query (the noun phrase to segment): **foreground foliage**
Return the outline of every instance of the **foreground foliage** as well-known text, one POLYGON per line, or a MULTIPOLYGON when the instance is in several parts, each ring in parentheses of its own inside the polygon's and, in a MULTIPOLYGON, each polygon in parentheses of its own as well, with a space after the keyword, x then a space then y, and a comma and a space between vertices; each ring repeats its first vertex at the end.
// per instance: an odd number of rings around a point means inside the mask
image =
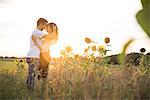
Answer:
MULTIPOLYGON (((49 67, 49 74, 48 79, 44 81, 42 80, 36 80, 36 85, 33 93, 29 98, 26 86, 26 70, 22 69, 17 70, 18 66, 11 66, 8 61, 6 66, 11 68, 9 70, 4 68, 5 67, 0 67, 0 99, 3 100, 23 100, 26 98, 36 100, 48 99, 55 100, 111 100, 125 100, 149 100, 150 98, 150 68, 148 67, 136 66, 128 66, 128 67, 116 65, 106 65, 100 62, 100 60, 88 58, 84 58, 79 56, 76 56, 76 58, 69 57, 64 59, 65 58, 59 59, 54 59, 51 63, 49 67)), ((24 64, 24 68, 26 69, 27 68, 26 64, 24 64)))

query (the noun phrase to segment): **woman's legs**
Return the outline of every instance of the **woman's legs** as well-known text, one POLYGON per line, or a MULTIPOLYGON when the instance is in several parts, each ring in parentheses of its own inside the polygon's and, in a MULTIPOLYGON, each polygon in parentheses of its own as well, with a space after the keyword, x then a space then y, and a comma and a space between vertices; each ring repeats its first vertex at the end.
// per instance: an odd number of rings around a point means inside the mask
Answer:
POLYGON ((40 64, 39 69, 41 72, 41 76, 44 78, 46 78, 48 74, 48 68, 50 61, 50 57, 49 52, 41 52, 40 55, 40 64))

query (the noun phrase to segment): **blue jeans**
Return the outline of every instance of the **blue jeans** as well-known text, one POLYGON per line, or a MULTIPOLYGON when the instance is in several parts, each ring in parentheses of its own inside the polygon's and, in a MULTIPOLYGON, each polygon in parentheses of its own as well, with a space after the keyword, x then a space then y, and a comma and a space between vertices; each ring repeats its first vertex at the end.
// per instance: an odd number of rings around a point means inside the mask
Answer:
POLYGON ((36 74, 36 72, 40 64, 40 60, 37 58, 27 58, 26 60, 28 64, 28 71, 27 82, 27 86, 29 90, 33 90, 34 86, 34 82, 36 74))
POLYGON ((35 70, 36 69, 38 69, 40 65, 40 59, 36 58, 27 58, 26 60, 28 64, 28 75, 32 74, 35 70))

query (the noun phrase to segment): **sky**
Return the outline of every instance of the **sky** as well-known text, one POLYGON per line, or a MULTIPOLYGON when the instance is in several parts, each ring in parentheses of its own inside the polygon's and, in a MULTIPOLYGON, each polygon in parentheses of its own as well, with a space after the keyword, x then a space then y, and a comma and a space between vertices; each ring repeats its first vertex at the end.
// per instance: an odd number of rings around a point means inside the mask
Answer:
POLYGON ((64 49, 68 45, 72 47, 75 53, 82 53, 87 45, 85 43, 83 38, 88 37, 97 42, 101 45, 103 45, 103 39, 106 37, 110 37, 111 41, 110 43, 111 47, 108 48, 112 50, 107 54, 116 54, 121 52, 123 46, 130 38, 134 38, 136 40, 129 46, 128 52, 139 52, 139 49, 143 47, 146 48, 147 52, 150 52, 150 40, 138 24, 135 17, 136 13, 142 8, 140 0, 0 0, 0 46, 0 56, 13 56, 22 57, 26 56, 29 49, 30 37, 32 32, 36 27, 36 23, 37 19, 41 17, 46 18, 50 22, 54 22, 58 25, 59 33, 59 39, 57 43, 50 48, 51 52, 51 56, 58 57, 60 50, 64 49))

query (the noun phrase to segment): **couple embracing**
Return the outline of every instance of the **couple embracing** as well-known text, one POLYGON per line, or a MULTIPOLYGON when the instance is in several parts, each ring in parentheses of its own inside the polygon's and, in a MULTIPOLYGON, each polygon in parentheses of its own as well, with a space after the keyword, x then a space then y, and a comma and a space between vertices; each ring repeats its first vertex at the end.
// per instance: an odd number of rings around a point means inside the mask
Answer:
POLYGON ((49 56, 50 51, 49 49, 51 45, 55 43, 58 39, 58 29, 56 24, 54 23, 48 23, 48 21, 47 20, 43 18, 39 18, 37 22, 37 26, 32 33, 30 40, 30 50, 28 52, 27 56, 28 70, 27 83, 28 89, 32 87, 33 84, 34 86, 34 82, 32 82, 35 78, 37 76, 38 79, 42 78, 46 78, 48 73, 47 70, 48 72, 48 68, 50 61, 50 54, 49 56), (40 74, 36 75, 36 72, 37 70, 38 72, 39 70, 40 74), (42 31, 44 30, 48 31, 46 32, 42 31))

